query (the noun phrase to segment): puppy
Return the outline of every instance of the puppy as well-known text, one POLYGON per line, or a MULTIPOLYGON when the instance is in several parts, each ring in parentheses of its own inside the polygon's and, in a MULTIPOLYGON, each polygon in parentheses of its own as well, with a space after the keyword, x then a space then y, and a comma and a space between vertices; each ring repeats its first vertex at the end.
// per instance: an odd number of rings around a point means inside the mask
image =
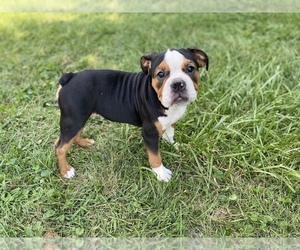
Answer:
POLYGON ((55 144, 56 155, 61 175, 66 178, 73 178, 76 170, 67 162, 67 152, 73 143, 77 143, 80 147, 89 147, 94 144, 94 140, 83 138, 81 134, 84 127, 91 114, 96 113, 111 121, 131 124, 142 128, 142 135, 148 156, 150 165, 157 175, 158 180, 166 182, 170 180, 172 172, 163 165, 159 149, 160 137, 171 143, 174 143, 174 125, 183 116, 188 104, 196 99, 200 77, 199 68, 204 67, 208 70, 209 60, 205 52, 196 48, 180 49, 169 49, 163 52, 156 52, 143 55, 140 60, 142 71, 138 73, 127 72, 112 70, 87 70, 76 73, 63 74, 59 81, 60 86, 57 92, 57 97, 61 113, 60 122, 60 135, 55 144))

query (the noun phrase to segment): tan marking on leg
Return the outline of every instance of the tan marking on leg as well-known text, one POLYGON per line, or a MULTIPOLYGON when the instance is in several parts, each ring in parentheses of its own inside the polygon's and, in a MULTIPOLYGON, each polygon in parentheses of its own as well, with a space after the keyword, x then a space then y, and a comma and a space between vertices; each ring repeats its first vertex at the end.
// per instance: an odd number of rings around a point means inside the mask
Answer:
POLYGON ((59 97, 59 93, 62 87, 60 84, 59 87, 56 93, 56 99, 57 101, 59 97))
POLYGON ((64 177, 72 168, 72 166, 68 163, 67 158, 67 153, 68 149, 72 146, 74 139, 74 138, 67 143, 61 146, 56 148, 56 152, 58 165, 60 170, 60 174, 64 177))
POLYGON ((166 130, 163 130, 161 123, 158 121, 156 121, 155 124, 154 124, 158 132, 160 138, 161 138, 163 134, 165 131, 166 130))
POLYGON ((54 143, 54 146, 57 147, 59 140, 59 136, 54 143))
POLYGON ((159 152, 156 154, 151 151, 152 150, 147 149, 147 152, 149 160, 150 166, 153 168, 157 168, 161 166, 162 162, 162 160, 159 152))
POLYGON ((82 128, 77 134, 74 140, 75 140, 75 143, 84 148, 87 148, 93 145, 94 144, 94 140, 86 138, 83 138, 81 134, 83 130, 82 128))

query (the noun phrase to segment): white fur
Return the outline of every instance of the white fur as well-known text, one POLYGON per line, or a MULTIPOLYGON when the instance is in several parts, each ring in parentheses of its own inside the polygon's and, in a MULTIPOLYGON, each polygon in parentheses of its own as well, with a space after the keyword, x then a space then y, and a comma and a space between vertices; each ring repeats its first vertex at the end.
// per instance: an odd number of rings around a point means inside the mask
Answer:
POLYGON ((170 70, 170 75, 165 84, 162 93, 162 105, 169 108, 172 104, 172 96, 171 85, 173 81, 175 78, 179 78, 183 80, 186 84, 186 88, 188 99, 188 103, 189 103, 195 100, 197 95, 193 82, 189 76, 185 73, 182 70, 182 64, 185 58, 182 54, 177 51, 173 50, 173 51, 168 50, 165 55, 164 59, 169 66, 170 70))
POLYGON ((160 166, 156 168, 152 168, 155 173, 157 174, 157 178, 159 181, 168 182, 170 180, 172 173, 171 171, 163 166, 163 164, 160 165, 160 166))
POLYGON ((75 169, 72 167, 64 176, 64 178, 70 179, 74 177, 75 175, 75 169))
POLYGON ((174 143, 174 128, 172 126, 168 126, 166 130, 162 136, 163 139, 172 144, 174 143))
POLYGON ((169 136, 173 137, 172 134, 172 128, 173 130, 173 136, 174 134, 174 130, 171 126, 173 124, 177 122, 183 115, 187 107, 187 104, 180 104, 182 105, 172 106, 167 110, 165 112, 166 116, 162 116, 158 117, 158 119, 162 126, 162 129, 166 131, 169 136), (171 127, 171 129, 169 128, 171 127))
POLYGON ((174 145, 175 149, 179 150, 179 144, 174 141, 174 127, 172 127, 172 124, 176 123, 183 115, 185 111, 187 106, 186 104, 181 104, 183 105, 173 106, 172 106, 165 112, 167 116, 162 116, 158 118, 158 119, 162 126, 162 128, 165 132, 163 133, 162 138, 168 142, 174 145))

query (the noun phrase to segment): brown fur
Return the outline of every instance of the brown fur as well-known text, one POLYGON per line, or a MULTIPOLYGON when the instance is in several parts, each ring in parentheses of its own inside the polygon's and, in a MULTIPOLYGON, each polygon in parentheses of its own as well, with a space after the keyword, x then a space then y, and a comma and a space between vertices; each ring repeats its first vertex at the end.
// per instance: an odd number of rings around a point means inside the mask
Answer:
POLYGON ((59 97, 59 93, 62 87, 60 84, 59 86, 56 93, 56 99, 57 101, 59 97))
POLYGON ((147 152, 149 160, 150 165, 152 168, 156 168, 161 166, 162 162, 162 158, 161 157, 160 152, 159 152, 156 154, 152 152, 152 151, 147 148, 147 152))
POLYGON ((67 161, 67 153, 68 149, 72 146, 73 143, 75 138, 74 138, 68 142, 60 147, 57 147, 56 150, 57 160, 61 175, 64 176, 66 175, 68 171, 70 171, 72 167, 71 166, 67 161))
POLYGON ((167 74, 170 74, 167 72, 170 72, 170 69, 168 65, 164 60, 157 68, 154 73, 154 77, 152 79, 152 86, 157 93, 158 97, 159 100, 162 101, 162 94, 165 83, 167 81, 168 77, 167 75, 163 80, 159 79, 160 78, 156 75, 160 72, 158 71, 163 71, 167 74))

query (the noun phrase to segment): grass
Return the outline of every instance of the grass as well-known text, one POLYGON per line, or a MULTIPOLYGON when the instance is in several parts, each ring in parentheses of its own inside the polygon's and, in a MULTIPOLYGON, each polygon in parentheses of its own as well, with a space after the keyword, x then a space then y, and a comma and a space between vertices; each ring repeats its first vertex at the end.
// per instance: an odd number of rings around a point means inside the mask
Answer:
POLYGON ((22 13, 16 14, 1 14, 0 21, 0 72, 0 137, 0 237, 39 237, 47 235, 71 237, 300 237, 300 202, 299 188, 300 180, 300 131, 299 48, 300 32, 297 28, 300 18, 298 14, 93 14, 43 13, 39 14, 22 13), (63 72, 76 71, 88 68, 106 68, 139 71, 139 58, 144 52, 161 51, 169 47, 185 47, 194 45, 204 50, 210 57, 210 71, 203 73, 197 101, 190 105, 184 118, 177 124, 175 138, 181 145, 179 152, 164 142, 161 146, 163 161, 174 173, 170 183, 159 183, 148 167, 148 160, 141 140, 140 129, 124 124, 111 123, 96 116, 90 120, 83 134, 96 140, 95 146, 89 150, 73 147, 70 152, 70 161, 77 171, 76 177, 71 180, 61 179, 57 168, 53 144, 59 133, 59 112, 55 98, 59 77, 63 72))
POLYGON ((217 0, 201 2, 202 3, 189 0, 174 1, 167 4, 162 0, 157 0, 154 5, 151 0, 140 2, 138 3, 134 0, 128 0, 125 2, 121 0, 113 0, 115 1, 103 0, 100 3, 92 0, 80 1, 82 0, 65 0, 63 5, 59 4, 59 1, 43 2, 36 0, 28 0, 25 2, 22 0, 14 0, 14 2, 5 2, 1 4, 0 9, 1 12, 69 12, 67 11, 76 12, 127 12, 166 12, 170 13, 179 12, 239 12, 298 12, 300 6, 299 2, 292 0, 287 0, 283 2, 279 0, 272 0, 271 4, 257 0, 253 0, 250 2, 244 2, 233 0, 227 1, 225 4, 223 1, 217 0))

